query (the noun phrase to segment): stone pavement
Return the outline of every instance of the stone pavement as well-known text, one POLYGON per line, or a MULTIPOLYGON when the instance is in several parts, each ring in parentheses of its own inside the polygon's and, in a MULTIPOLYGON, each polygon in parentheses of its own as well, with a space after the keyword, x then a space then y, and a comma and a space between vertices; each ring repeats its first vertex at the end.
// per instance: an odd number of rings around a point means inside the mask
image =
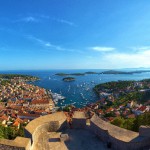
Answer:
POLYGON ((101 141, 100 140, 96 135, 91 132, 87 130, 81 129, 68 129, 62 132, 69 135, 69 140, 65 142, 66 146, 69 150, 107 150, 106 145, 101 141))
POLYGON ((39 139, 37 140, 36 147, 35 145, 36 150, 107 150, 106 145, 101 141, 100 140, 96 135, 91 132, 87 130, 81 129, 67 129, 61 132, 49 132, 47 133, 45 132, 41 134, 39 139), (63 134, 68 134, 69 138, 70 139, 64 142, 61 142, 60 140, 60 136, 63 132, 63 134))

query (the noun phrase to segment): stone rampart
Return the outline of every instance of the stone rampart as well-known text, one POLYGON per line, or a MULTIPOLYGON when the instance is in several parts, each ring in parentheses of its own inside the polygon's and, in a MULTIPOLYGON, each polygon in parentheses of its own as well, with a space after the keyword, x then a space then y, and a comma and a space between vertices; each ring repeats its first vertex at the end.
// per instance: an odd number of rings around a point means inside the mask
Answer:
MULTIPOLYGON (((90 123, 88 119, 88 126, 86 123, 87 118, 83 112, 75 112, 72 119, 72 127, 75 128, 81 128, 87 130, 89 130, 95 134, 104 142, 116 150, 149 150, 150 148, 150 128, 148 127, 144 127, 144 126, 140 128, 139 133, 120 128, 109 123, 104 121, 96 115, 95 115, 90 119, 90 123)), ((55 132, 60 131, 64 128, 68 128, 68 125, 66 119, 66 115, 62 112, 58 112, 53 114, 40 117, 32 121, 26 126, 25 130, 25 134, 26 138, 18 137, 14 140, 0 140, 0 149, 3 150, 38 150, 46 150, 50 149, 49 140, 49 133, 51 132, 55 132)))
POLYGON ((150 149, 150 138, 147 136, 146 131, 149 131, 150 128, 144 128, 146 130, 142 130, 143 128, 141 128, 141 131, 142 133, 140 134, 136 132, 131 131, 115 126, 109 123, 104 121, 100 118, 98 116, 94 115, 91 119, 91 124, 89 127, 89 129, 97 135, 102 140, 108 144, 109 143, 113 149, 117 150, 121 149, 122 150, 141 150, 145 148, 143 147, 149 147, 150 149))
POLYGON ((62 112, 58 112, 50 115, 48 115, 41 117, 40 117, 34 120, 27 125, 25 129, 25 136, 31 139, 32 139, 32 143, 31 150, 42 149, 40 150, 45 150, 49 149, 49 145, 48 143, 49 137, 47 133, 50 132, 55 132, 61 129, 62 128, 67 127, 66 118, 65 114, 62 112))
POLYGON ((73 128, 83 128, 91 131, 98 136, 101 140, 107 144, 109 143, 113 149, 118 150, 142 150, 146 147, 147 150, 149 150, 150 148, 150 128, 148 127, 142 126, 144 127, 140 127, 140 133, 135 132, 118 127, 111 124, 103 120, 96 115, 93 116, 90 121, 90 125, 86 125, 86 115, 82 112, 75 112, 73 118, 73 128))
MULTIPOLYGON (((100 130, 107 131, 108 131, 108 132, 111 136, 115 138, 123 141, 128 142, 135 138, 139 136, 139 133, 124 129, 111 124, 110 123, 103 120, 96 115, 94 115, 91 119, 91 124, 92 122, 91 126, 92 125, 94 124, 95 126, 93 127, 97 126, 100 130)), ((95 129, 93 128, 92 128, 93 130, 95 129)))
POLYGON ((128 142, 126 142, 115 138, 110 135, 109 136, 109 142, 111 143, 111 147, 115 150, 121 150, 119 149, 124 150, 149 150, 150 146, 150 139, 146 138, 142 138, 138 137, 140 138, 136 141, 137 140, 133 141, 135 140, 128 142))
POLYGON ((31 140, 27 138, 19 137, 17 137, 17 138, 13 140, 1 139, 0 140, 0 150, 30 150, 31 144, 31 140))
POLYGON ((62 112, 58 112, 56 113, 40 117, 32 121, 26 126, 25 131, 25 137, 27 138, 19 137, 18 137, 14 140, 0 139, 0 150, 36 150, 37 148, 43 150, 48 150, 49 148, 48 141, 49 139, 48 132, 56 131, 60 129, 65 128, 67 127, 66 118, 65 114, 62 112))

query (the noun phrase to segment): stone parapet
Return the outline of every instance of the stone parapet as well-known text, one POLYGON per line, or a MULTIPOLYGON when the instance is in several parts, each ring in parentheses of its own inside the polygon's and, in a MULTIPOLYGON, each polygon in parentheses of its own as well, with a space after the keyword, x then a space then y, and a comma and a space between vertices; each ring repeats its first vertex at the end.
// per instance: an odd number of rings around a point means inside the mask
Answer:
MULTIPOLYGON (((103 142, 107 144, 112 148, 116 150, 120 149, 123 150, 144 150, 145 148, 149 150, 150 148, 150 127, 141 126, 139 130, 139 133, 127 130, 113 125, 103 120, 96 115, 95 115, 90 119, 88 119, 88 125, 87 123, 87 119, 84 113, 85 112, 75 112, 73 116, 72 117, 72 123, 71 127, 78 129, 81 128, 87 130, 89 130, 99 137, 103 142)), ((40 117, 32 121, 26 126, 25 130, 25 134, 26 138, 21 137, 17 137, 15 140, 11 140, 1 139, 0 142, 0 150, 47 150, 51 148, 52 148, 52 146, 56 147, 58 142, 59 143, 59 147, 61 144, 66 150, 66 147, 61 143, 57 141, 56 143, 55 142, 51 143, 53 145, 50 145, 49 140, 51 139, 53 140, 58 138, 52 136, 53 134, 51 133, 59 133, 60 130, 64 128, 68 128, 69 127, 66 120, 66 115, 62 112, 58 112, 56 113, 40 117)))
POLYGON ((91 122, 96 125, 96 126, 102 130, 107 131, 108 131, 109 134, 113 137, 119 140, 121 140, 125 142, 129 142, 133 139, 139 136, 139 133, 124 129, 111 124, 110 123, 103 120, 96 115, 95 115, 91 118, 91 122))
POLYGON ((4 150, 2 149, 7 150, 13 150, 11 149, 16 150, 30 150, 31 144, 31 139, 27 138, 19 137, 15 138, 14 140, 0 139, 0 150, 4 150))

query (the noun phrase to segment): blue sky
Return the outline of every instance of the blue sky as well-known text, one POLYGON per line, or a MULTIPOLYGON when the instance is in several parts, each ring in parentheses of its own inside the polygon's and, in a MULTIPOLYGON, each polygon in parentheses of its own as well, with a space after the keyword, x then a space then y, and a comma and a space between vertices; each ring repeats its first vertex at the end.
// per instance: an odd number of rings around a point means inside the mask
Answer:
POLYGON ((72 0, 1 0, 0 3, 0 70, 22 70, 35 69, 33 70, 42 69, 101 69, 105 68, 109 69, 146 67, 150 67, 150 1, 148 0, 72 0))

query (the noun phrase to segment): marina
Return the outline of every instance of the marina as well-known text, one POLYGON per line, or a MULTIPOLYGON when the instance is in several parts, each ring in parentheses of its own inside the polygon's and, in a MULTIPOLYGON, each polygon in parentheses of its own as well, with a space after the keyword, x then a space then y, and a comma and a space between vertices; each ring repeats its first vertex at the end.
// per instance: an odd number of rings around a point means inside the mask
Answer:
POLYGON ((59 100, 60 101, 62 102, 60 103, 65 102, 63 101, 67 98, 58 93, 52 93, 50 89, 50 93, 55 104, 57 104, 59 100))

